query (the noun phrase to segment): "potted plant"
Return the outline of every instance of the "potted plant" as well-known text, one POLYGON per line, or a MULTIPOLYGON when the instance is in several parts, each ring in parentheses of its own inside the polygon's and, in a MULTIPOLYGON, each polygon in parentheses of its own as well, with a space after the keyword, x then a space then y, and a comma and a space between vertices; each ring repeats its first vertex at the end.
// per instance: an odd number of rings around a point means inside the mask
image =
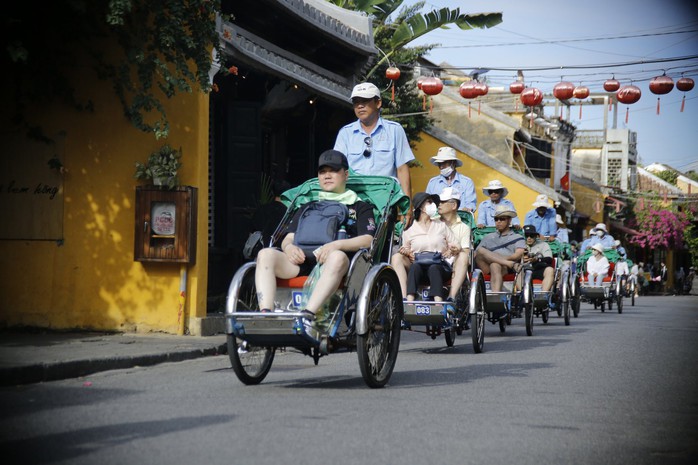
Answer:
POLYGON ((178 170, 182 165, 180 159, 182 155, 181 148, 178 150, 172 148, 169 144, 165 144, 158 150, 150 154, 146 163, 136 162, 136 171, 134 177, 140 180, 152 179, 154 185, 159 186, 166 186, 171 189, 177 186, 179 182, 177 175, 178 170))

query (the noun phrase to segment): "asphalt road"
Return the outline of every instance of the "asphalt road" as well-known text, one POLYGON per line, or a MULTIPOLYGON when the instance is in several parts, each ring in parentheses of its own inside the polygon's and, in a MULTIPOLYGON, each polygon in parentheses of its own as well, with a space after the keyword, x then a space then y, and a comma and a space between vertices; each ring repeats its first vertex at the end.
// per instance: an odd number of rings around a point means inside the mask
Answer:
POLYGON ((526 337, 522 320, 516 320, 503 336, 496 325, 487 323, 484 354, 473 354, 470 337, 460 337, 453 348, 446 347, 443 337, 433 340, 423 334, 404 332, 395 371, 386 389, 367 389, 361 377, 355 353, 333 354, 314 366, 311 359, 289 351, 278 355, 267 379, 259 386, 243 386, 236 378, 225 355, 150 367, 106 372, 83 378, 0 389, 0 449, 5 463, 38 464, 322 464, 335 463, 416 464, 694 464, 698 462, 698 296, 642 297, 634 308, 626 305, 623 314, 603 313, 584 303, 579 317, 566 328, 561 318, 552 317, 546 326, 537 318, 533 337, 526 337))

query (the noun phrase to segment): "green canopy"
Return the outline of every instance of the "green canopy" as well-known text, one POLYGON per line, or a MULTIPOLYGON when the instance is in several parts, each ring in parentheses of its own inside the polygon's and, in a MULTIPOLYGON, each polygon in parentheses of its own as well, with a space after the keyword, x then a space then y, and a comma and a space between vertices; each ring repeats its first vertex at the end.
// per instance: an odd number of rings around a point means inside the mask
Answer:
MULTIPOLYGON (((347 188, 355 192, 361 200, 370 203, 374 206, 374 215, 378 221, 386 207, 396 206, 399 214, 405 215, 409 211, 410 201, 408 196, 403 193, 397 180, 391 177, 350 174, 347 184, 347 188)), ((308 202, 318 200, 318 195, 321 190, 318 179, 313 178, 296 187, 286 191, 281 196, 281 200, 288 208, 292 204, 295 208, 308 202)))
MULTIPOLYGON (((475 248, 486 235, 492 233, 496 231, 495 227, 490 226, 490 227, 477 228, 477 227, 473 228, 473 247, 475 248)), ((523 236, 523 230, 519 229, 511 228, 514 232, 522 236, 523 236)))

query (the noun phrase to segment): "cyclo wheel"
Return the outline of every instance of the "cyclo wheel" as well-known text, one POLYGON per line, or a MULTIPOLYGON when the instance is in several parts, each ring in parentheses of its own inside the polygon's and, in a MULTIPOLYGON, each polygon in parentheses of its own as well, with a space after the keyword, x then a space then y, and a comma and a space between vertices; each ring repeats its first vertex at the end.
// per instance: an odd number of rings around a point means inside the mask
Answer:
POLYGON ((461 286, 457 294, 455 303, 456 309, 456 315, 458 319, 458 324, 456 328, 456 334, 460 336, 467 327, 469 316, 469 303, 470 283, 468 279, 466 279, 461 286))
POLYGON ((635 305, 635 301, 636 287, 635 282, 633 281, 630 288, 631 298, 631 306, 633 306, 635 305))
POLYGON ((444 329, 444 334, 447 347, 451 347, 454 345, 457 334, 457 330, 455 326, 452 326, 452 327, 444 329))
POLYGON ((358 305, 364 307, 359 309, 363 321, 359 321, 357 340, 357 352, 361 373, 366 384, 372 388, 382 388, 389 380, 395 365, 400 341, 401 325, 403 314, 401 291, 398 279, 394 271, 390 267, 373 267, 369 272, 362 288, 358 305))
POLYGON ((547 308, 541 310, 541 317, 544 324, 547 324, 549 319, 549 309, 547 308))
POLYGON ((533 287, 532 282, 531 271, 527 269, 524 279, 524 294, 523 299, 526 333, 528 336, 532 336, 533 332, 534 317, 533 304, 533 287))
MULTIPOLYGON (((240 381, 247 385, 256 385, 263 381, 271 368, 275 353, 275 349, 270 347, 261 347, 253 346, 231 334, 227 334, 227 348, 232 368, 240 381)), ((235 306, 235 311, 259 311, 255 284, 254 265, 240 269, 234 277, 229 290, 228 298, 235 306)))
POLYGON ((562 297, 560 302, 562 314, 564 318, 564 322, 566 326, 570 326, 570 294, 569 285, 565 282, 563 285, 562 297))
POLYGON ((481 271, 477 269, 473 274, 471 282, 469 297, 469 302, 470 312, 472 316, 471 325, 471 330, 473 349, 475 353, 482 353, 484 346, 484 338, 486 315, 486 294, 483 277, 481 271))
POLYGON ((617 300, 617 310, 619 314, 622 314, 623 310, 623 297, 622 295, 618 295, 617 300))

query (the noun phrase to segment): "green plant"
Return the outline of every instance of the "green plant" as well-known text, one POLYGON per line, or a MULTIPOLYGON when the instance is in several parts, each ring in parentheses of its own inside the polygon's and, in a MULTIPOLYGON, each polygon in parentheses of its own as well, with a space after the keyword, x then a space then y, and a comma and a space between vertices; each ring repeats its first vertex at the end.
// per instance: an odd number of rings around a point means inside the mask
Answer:
POLYGON ((150 154, 146 163, 136 162, 136 171, 133 177, 140 180, 152 179, 155 185, 165 185, 171 189, 175 187, 180 183, 177 175, 179 168, 183 165, 180 161, 182 154, 181 148, 178 150, 172 148, 169 144, 165 144, 159 150, 155 151, 150 154))

